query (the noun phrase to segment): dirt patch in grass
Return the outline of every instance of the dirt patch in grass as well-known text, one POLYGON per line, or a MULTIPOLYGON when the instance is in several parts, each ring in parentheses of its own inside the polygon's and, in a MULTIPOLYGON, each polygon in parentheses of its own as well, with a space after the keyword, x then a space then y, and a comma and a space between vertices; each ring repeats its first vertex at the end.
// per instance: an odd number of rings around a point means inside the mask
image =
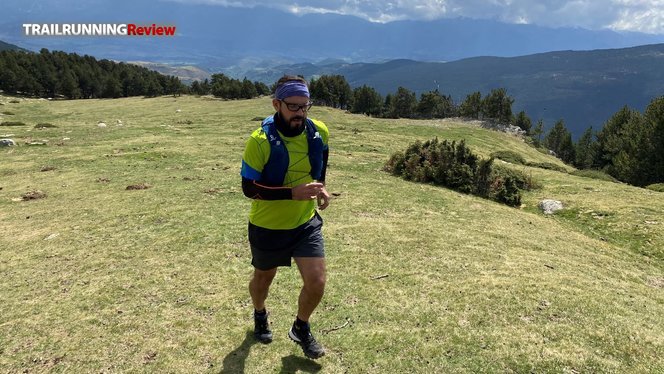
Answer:
POLYGON ((0 122, 0 126, 25 126, 27 125, 23 122, 17 121, 5 121, 1 123, 0 122))
POLYGON ((151 188, 150 184, 142 183, 140 184, 136 184, 127 186, 126 189, 127 190, 143 190, 151 188))
POLYGON ((57 126, 50 123, 39 123, 33 127, 37 129, 53 128, 57 128, 57 126))
POLYGON ((187 177, 189 176, 181 178, 185 181, 201 181, 206 180, 202 177, 187 177))
POLYGON ((34 190, 25 193, 21 195, 22 200, 25 201, 42 199, 47 197, 47 194, 39 190, 34 190))

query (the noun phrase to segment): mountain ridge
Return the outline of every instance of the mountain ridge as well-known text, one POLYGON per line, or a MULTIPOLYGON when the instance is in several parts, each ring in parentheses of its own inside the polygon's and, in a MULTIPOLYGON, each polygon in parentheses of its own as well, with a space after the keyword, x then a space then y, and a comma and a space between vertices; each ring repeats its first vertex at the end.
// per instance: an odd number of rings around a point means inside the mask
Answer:
POLYGON ((31 8, 23 5, 23 1, 7 0, 5 8, 9 10, 0 24, 0 39, 36 50, 43 48, 65 50, 104 58, 122 60, 142 60, 154 62, 196 65, 214 72, 236 71, 230 69, 249 58, 284 61, 290 63, 319 61, 331 58, 343 59, 349 62, 375 62, 400 58, 407 58, 422 61, 452 61, 479 55, 492 55, 509 57, 564 49, 583 50, 601 48, 616 48, 664 42, 664 35, 571 28, 550 28, 533 25, 504 23, 493 20, 482 20, 466 18, 453 18, 428 21, 397 21, 386 23, 373 23, 357 17, 334 14, 311 14, 300 16, 260 6, 245 9, 206 4, 186 4, 175 2, 164 2, 158 7, 136 1, 120 0, 112 3, 104 2, 82 3, 71 0, 62 0, 64 4, 36 3, 31 8), (94 38, 90 37, 68 38, 23 37, 21 23, 30 22, 110 22, 165 23, 177 25, 177 36, 170 38, 94 38), (273 38, 277 22, 281 39, 273 38))
POLYGON ((359 63, 318 66, 314 64, 284 65, 270 69, 251 70, 245 74, 249 79, 272 82, 284 74, 303 74, 309 78, 321 75, 343 75, 352 87, 367 85, 374 88, 383 95, 395 92, 400 85, 419 94, 436 89, 442 93, 451 95, 458 104, 469 94, 476 91, 486 94, 493 88, 504 88, 516 100, 513 107, 515 112, 523 110, 535 121, 542 118, 548 128, 556 121, 563 118, 568 128, 577 137, 589 126, 598 129, 611 116, 625 105, 642 111, 653 98, 664 94, 664 43, 625 48, 578 51, 555 51, 515 57, 486 56, 469 58, 445 63, 425 62, 402 59, 381 63, 359 63))

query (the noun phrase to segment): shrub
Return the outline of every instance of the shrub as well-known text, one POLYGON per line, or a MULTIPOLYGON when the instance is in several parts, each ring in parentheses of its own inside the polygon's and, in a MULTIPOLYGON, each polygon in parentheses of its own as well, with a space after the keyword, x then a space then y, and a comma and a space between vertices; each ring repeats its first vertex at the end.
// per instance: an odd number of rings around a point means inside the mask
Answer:
POLYGON ((572 175, 589 178, 619 183, 619 181, 610 175, 600 170, 595 170, 588 169, 584 170, 577 170, 570 173, 572 175))
POLYGON ((653 184, 646 186, 647 189, 658 192, 664 192, 664 183, 656 183, 658 184, 653 184))
POLYGON ((495 158, 514 164, 526 165, 526 161, 523 156, 516 152, 507 150, 499 151, 492 152, 491 157, 495 158))
POLYGON ((508 167, 497 165, 493 165, 493 172, 495 176, 507 180, 512 180, 516 185, 519 189, 529 191, 541 188, 541 185, 534 180, 531 175, 529 175, 521 171, 517 170, 508 167))
POLYGON ((22 122, 18 121, 5 121, 1 123, 0 122, 0 126, 25 126, 26 124, 22 122))
POLYGON ((407 180, 444 186, 463 193, 473 194, 507 204, 511 206, 518 206, 521 202, 521 191, 535 188, 536 184, 530 177, 521 172, 504 167, 493 166, 493 158, 484 160, 473 154, 463 140, 459 144, 445 140, 441 142, 436 138, 423 143, 418 141, 408 146, 405 152, 398 152, 392 155, 386 164, 384 170, 407 180))
POLYGON ((57 128, 57 126, 50 123, 39 123, 33 127, 37 129, 52 128, 57 128))
POLYGON ((567 173, 567 169, 564 167, 553 163, 545 162, 527 162, 525 165, 527 166, 556 171, 560 172, 567 173))

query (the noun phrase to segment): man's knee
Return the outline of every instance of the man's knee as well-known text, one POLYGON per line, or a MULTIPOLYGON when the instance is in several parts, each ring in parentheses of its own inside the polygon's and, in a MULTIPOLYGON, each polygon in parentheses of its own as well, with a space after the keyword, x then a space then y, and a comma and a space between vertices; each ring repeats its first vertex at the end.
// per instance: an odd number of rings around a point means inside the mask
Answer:
POLYGON ((304 287, 314 292, 322 294, 324 291, 326 282, 326 278, 325 273, 321 273, 317 274, 311 274, 304 279, 304 287))
POLYGON ((255 269, 252 281, 257 285, 262 286, 269 286, 274 278, 276 274, 277 270, 276 268, 268 270, 263 270, 255 269))

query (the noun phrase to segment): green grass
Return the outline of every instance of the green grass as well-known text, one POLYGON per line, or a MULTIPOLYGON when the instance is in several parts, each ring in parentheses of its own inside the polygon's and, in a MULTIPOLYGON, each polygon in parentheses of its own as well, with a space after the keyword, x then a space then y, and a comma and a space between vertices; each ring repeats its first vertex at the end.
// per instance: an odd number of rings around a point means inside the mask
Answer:
POLYGON ((323 214, 329 277, 326 294, 312 320, 314 332, 328 350, 328 356, 316 362, 308 361, 286 335, 294 316, 300 283, 296 269, 281 269, 267 299, 276 340, 268 346, 254 344, 249 333, 252 323, 247 284, 251 271, 245 224, 250 203, 241 192, 239 170, 245 139, 259 124, 251 119, 271 114, 270 99, 226 102, 202 97, 60 101, 23 100, 19 116, 29 123, 53 122, 60 127, 44 131, 13 127, 16 143, 49 140, 46 147, 23 146, 0 149, 0 293, 3 303, 0 315, 0 372, 312 372, 329 373, 622 372, 655 373, 664 371, 664 216, 664 199, 655 191, 528 166, 506 165, 525 172, 539 182, 541 189, 525 193, 521 210, 429 185, 407 182, 380 171, 390 155, 418 139, 462 139, 483 158, 497 151, 515 151, 529 163, 563 164, 508 135, 454 122, 374 119, 327 108, 313 108, 311 115, 326 122, 331 131, 328 187, 336 196, 323 214), (567 209, 552 216, 543 216, 535 206, 544 197, 562 200, 567 209), (22 201, 23 194, 41 190, 46 197, 22 201), (145 190, 127 190, 128 185, 150 185, 145 190))

